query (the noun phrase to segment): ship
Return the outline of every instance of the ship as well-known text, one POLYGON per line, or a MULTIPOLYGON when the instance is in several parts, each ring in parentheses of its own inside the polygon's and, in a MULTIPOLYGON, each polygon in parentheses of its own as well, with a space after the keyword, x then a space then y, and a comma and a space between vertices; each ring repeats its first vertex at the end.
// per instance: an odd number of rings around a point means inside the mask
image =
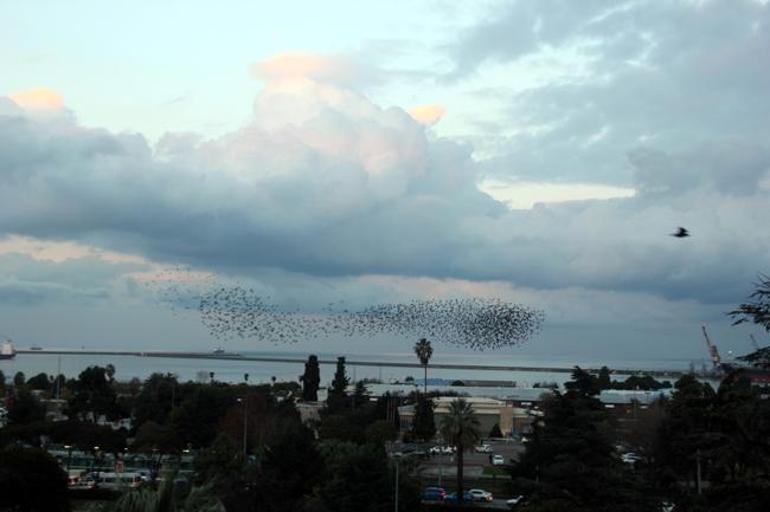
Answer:
POLYGON ((16 350, 13 344, 10 340, 4 340, 0 346, 0 360, 6 359, 10 359, 14 358, 16 354, 16 350))

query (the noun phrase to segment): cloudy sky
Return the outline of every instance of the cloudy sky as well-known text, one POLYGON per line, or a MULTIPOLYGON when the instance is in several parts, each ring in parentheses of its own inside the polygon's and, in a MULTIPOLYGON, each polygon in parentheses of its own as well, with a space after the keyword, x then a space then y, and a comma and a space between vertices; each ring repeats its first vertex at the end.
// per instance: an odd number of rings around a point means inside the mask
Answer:
MULTIPOLYGON (((540 308, 547 314, 544 332, 511 353, 606 358, 704 358, 700 324, 708 325, 722 350, 749 351, 751 329, 731 327, 724 313, 748 296, 759 271, 770 272, 770 6, 767 1, 532 1, 274 2, 125 2, 0 0, 0 325, 0 332, 23 345, 166 348, 208 348, 216 344, 195 315, 168 304, 168 290, 200 290, 219 283, 249 285, 277 302, 309 310, 336 300, 354 307, 419 298, 496 297, 540 308), (679 240, 667 235, 685 225, 694 236, 679 240)), ((413 340, 343 342, 323 340, 292 345, 291 350, 408 351, 413 340)), ((236 339, 232 348, 274 349, 271 345, 236 339)))

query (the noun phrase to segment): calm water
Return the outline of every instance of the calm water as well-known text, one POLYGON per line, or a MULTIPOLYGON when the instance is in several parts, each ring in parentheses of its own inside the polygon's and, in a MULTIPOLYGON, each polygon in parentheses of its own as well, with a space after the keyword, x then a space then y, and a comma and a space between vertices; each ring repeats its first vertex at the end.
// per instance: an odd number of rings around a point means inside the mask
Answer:
MULTIPOLYGON (((197 380, 200 372, 214 372, 216 380, 228 382, 243 382, 245 372, 249 374, 249 382, 268 382, 273 375, 280 381, 297 380, 304 370, 303 363, 273 363, 231 360, 212 360, 160 358, 129 356, 108 356, 25 354, 18 354, 13 360, 0 360, 0 368, 9 380, 19 370, 29 377, 42 372, 53 374, 60 368, 62 373, 69 377, 75 377, 87 366, 113 364, 116 368, 116 379, 129 380, 134 377, 142 379, 155 372, 174 373, 182 380, 197 380)), ((687 370, 691 360, 669 359, 630 361, 616 361, 595 359, 576 360, 567 358, 535 358, 512 354, 490 353, 446 353, 433 355, 432 363, 512 365, 572 368, 576 365, 595 368, 606 365, 613 369, 654 369, 687 370)), ((519 386, 528 387, 538 382, 550 381, 561 383, 570 378, 568 373, 487 371, 433 369, 428 368, 428 378, 447 379, 474 379, 516 381, 519 386)), ((421 382, 422 370, 417 368, 385 368, 348 365, 347 374, 354 380, 365 378, 378 378, 386 382, 403 379, 410 375, 421 382)), ((418 362, 413 353, 388 353, 384 354, 345 354, 348 360, 396 362, 418 362)), ((262 352, 240 352, 244 355, 283 357, 293 357, 305 360, 309 354, 297 352, 262 352)), ((322 364, 321 369, 322 386, 332 381, 335 367, 331 364, 322 364)), ((320 359, 335 359, 339 355, 316 352, 320 359)), ((698 361, 695 366, 700 367, 702 361, 698 361)))

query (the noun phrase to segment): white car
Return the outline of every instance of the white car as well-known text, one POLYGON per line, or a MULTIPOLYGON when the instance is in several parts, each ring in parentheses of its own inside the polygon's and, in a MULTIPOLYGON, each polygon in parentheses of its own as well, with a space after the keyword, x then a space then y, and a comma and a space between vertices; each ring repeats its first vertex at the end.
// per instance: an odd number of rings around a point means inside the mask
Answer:
POLYGON ((641 456, 637 454, 632 452, 630 452, 622 454, 621 458, 622 462, 628 464, 632 465, 636 463, 637 462, 642 460, 641 456))
POLYGON ((515 507, 524 500, 524 496, 523 495, 519 495, 514 497, 507 500, 506 499, 506 504, 509 508, 513 508, 515 507))
POLYGON ((478 453, 491 453, 492 449, 490 445, 486 444, 482 444, 475 447, 475 451, 478 453))
POLYGON ((473 501, 483 501, 490 502, 493 500, 493 496, 490 492, 480 489, 471 489, 468 491, 473 501))
POLYGON ((492 459, 492 465, 496 466, 503 465, 505 464, 505 460, 503 456, 501 455, 494 455, 492 459))
POLYGON ((442 447, 438 446, 434 446, 429 449, 429 453, 433 455, 442 453, 442 447))
POLYGON ((456 447, 452 446, 445 446, 441 448, 441 453, 446 454, 452 454, 456 452, 456 447))

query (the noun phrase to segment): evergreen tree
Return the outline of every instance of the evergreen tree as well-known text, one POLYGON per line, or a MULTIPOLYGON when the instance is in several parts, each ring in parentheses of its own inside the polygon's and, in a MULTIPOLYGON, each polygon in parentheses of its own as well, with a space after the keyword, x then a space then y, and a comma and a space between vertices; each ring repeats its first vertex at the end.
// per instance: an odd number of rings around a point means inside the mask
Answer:
POLYGON ((601 390, 611 389, 612 385, 609 368, 606 366, 602 366, 599 372, 598 379, 598 385, 601 390))
POLYGON ((755 284, 755 291, 748 297, 752 300, 740 305, 737 309, 727 313, 735 319, 733 325, 739 324, 747 322, 752 322, 763 327, 770 334, 770 276, 759 273, 759 282, 755 284))
POLYGON ((8 418, 11 424, 18 425, 27 424, 45 420, 45 408, 33 394, 29 390, 21 388, 15 395, 13 399, 12 404, 8 413, 8 418))
POLYGON ((422 441, 429 441, 435 436, 436 428, 434 417, 434 404, 430 397, 423 394, 417 393, 415 408, 415 412, 412 429, 414 437, 422 441))
POLYGON ((24 373, 20 371, 18 371, 14 376, 13 381, 14 387, 20 387, 25 385, 26 378, 24 373))
POLYGON ((354 390, 353 398, 352 402, 354 408, 359 408, 364 405, 368 402, 368 390, 365 383, 362 381, 357 381, 354 390))
POLYGON ((67 490, 67 476, 53 457, 43 450, 17 447, 0 450, 0 510, 4 511, 37 512, 68 512, 70 508, 67 490))
POLYGON ((592 395, 593 386, 584 386, 588 381, 582 375, 578 374, 583 386, 577 385, 565 395, 557 394, 549 398, 543 403, 544 415, 543 420, 535 423, 532 437, 514 470, 516 475, 525 478, 532 489, 530 505, 536 510, 604 511, 640 511, 655 510, 654 495, 644 493, 632 475, 625 475, 622 464, 614 452, 612 430, 610 420, 601 402, 592 395))
POLYGON ((341 410, 345 408, 347 396, 346 390, 349 383, 349 379, 346 374, 345 365, 345 357, 338 357, 335 375, 328 393, 327 406, 332 412, 341 410))
POLYGON ((318 401, 318 396, 317 394, 320 383, 320 373, 318 359, 316 355, 310 355, 307 362, 305 364, 305 373, 299 378, 302 382, 302 397, 304 401, 318 401))
POLYGON ((600 394, 601 391, 598 378, 577 366, 576 366, 572 373, 572 380, 564 384, 567 390, 576 392, 583 395, 589 395, 591 396, 600 394))
POLYGON ((76 415, 92 413, 96 416, 103 414, 112 417, 117 416, 118 408, 116 402, 116 394, 107 377, 105 368, 98 366, 90 366, 80 373, 73 390, 74 395, 69 402, 71 414, 76 415))
POLYGON ((29 379, 26 383, 29 389, 48 391, 51 386, 51 381, 46 373, 39 373, 29 379))

